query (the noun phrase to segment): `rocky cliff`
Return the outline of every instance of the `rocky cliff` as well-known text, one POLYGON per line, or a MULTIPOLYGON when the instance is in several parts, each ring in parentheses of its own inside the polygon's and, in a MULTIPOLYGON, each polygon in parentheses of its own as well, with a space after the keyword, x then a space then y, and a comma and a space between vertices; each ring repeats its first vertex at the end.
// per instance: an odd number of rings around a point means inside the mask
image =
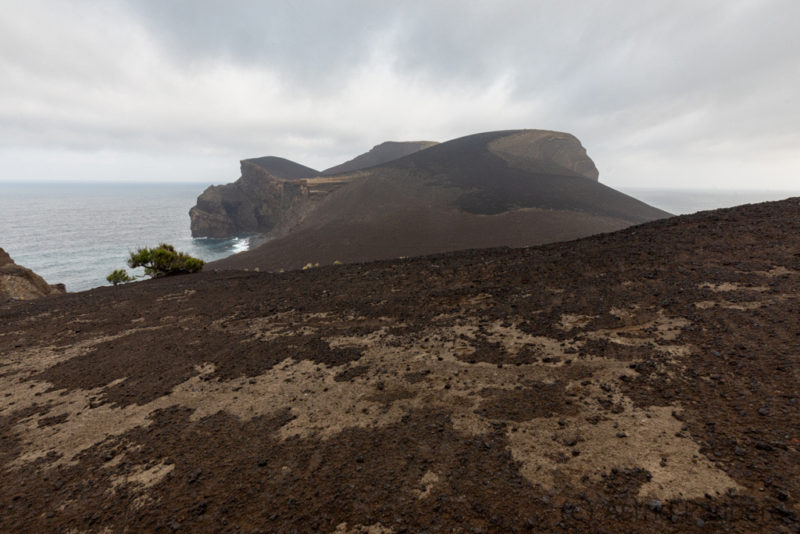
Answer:
MULTIPOLYGON (((413 166, 437 176, 445 174, 477 175, 477 180, 469 186, 474 190, 463 198, 468 210, 476 213, 504 211, 518 200, 516 191, 507 195, 509 202, 499 202, 504 206, 487 208, 483 204, 498 204, 495 192, 489 195, 479 191, 502 175, 520 171, 531 175, 557 177, 581 177, 597 182, 599 174, 595 165, 578 139, 569 133, 544 130, 517 130, 469 136, 463 139, 476 138, 480 143, 453 150, 452 142, 441 144, 432 141, 384 142, 351 160, 320 172, 283 158, 273 156, 243 160, 241 178, 233 183, 221 186, 211 186, 198 197, 197 205, 190 210, 192 236, 197 237, 211 237, 222 238, 255 233, 272 233, 272 237, 280 236, 301 223, 306 214, 314 211, 327 196, 349 183, 375 173, 378 167, 403 165, 410 158, 416 158, 413 166)), ((558 203, 561 192, 537 192, 539 207, 552 208, 553 202, 558 203)))
MULTIPOLYGON (((269 167, 263 164, 265 159, 277 160, 281 158, 259 158, 259 160, 241 160, 241 176, 236 182, 220 186, 209 186, 198 198, 197 203, 189 212, 191 220, 191 232, 194 237, 207 237, 222 238, 245 234, 270 232, 302 211, 308 200, 309 194, 308 188, 304 181, 295 178, 297 168, 302 166, 295 164, 291 172, 279 177, 275 166, 269 167)), ((317 171, 308 169, 316 175, 317 171)))
POLYGON ((53 294, 65 293, 65 286, 61 284, 50 285, 41 277, 29 269, 16 264, 4 250, 0 247, 0 303, 9 300, 30 300, 53 294))
POLYGON ((670 215, 597 182, 597 169, 576 137, 565 133, 537 130, 512 130, 476 134, 444 142, 386 163, 349 173, 306 179, 310 197, 307 210, 281 233, 275 233, 261 246, 210 264, 213 269, 256 269, 270 271, 298 269, 307 265, 358 262, 433 254, 448 251, 504 246, 519 247, 569 240, 615 230, 670 215))

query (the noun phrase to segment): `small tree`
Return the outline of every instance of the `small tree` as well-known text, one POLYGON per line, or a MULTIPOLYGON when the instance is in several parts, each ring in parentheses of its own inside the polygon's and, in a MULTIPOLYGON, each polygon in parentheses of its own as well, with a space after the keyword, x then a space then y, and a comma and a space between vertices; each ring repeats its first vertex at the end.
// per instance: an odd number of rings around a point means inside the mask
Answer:
POLYGON ((128 264, 131 268, 143 267, 146 275, 153 278, 172 275, 197 272, 203 269, 204 261, 181 252, 175 251, 174 247, 168 244, 162 243, 156 248, 140 248, 135 252, 131 252, 128 264))
POLYGON ((116 286, 121 283, 126 283, 135 280, 135 277, 130 276, 125 269, 116 269, 111 274, 106 277, 106 280, 116 286))

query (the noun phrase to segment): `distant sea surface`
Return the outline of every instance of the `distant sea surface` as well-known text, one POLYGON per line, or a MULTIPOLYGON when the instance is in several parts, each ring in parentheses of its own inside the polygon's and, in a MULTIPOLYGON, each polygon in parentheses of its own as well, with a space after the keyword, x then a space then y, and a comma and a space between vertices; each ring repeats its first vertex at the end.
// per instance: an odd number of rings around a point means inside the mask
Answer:
POLYGON ((660 209, 676 215, 691 214, 696 212, 736 206, 745 204, 779 200, 800 196, 800 190, 722 190, 718 189, 710 190, 649 189, 641 188, 617 188, 622 192, 660 209))
MULTIPOLYGON (((17 263, 35 271, 51 283, 65 283, 68 291, 79 291, 107 284, 105 277, 114 269, 125 268, 129 253, 141 247, 152 247, 164 242, 174 245, 177 249, 210 262, 250 248, 252 238, 212 239, 191 237, 188 212, 207 184, 185 183, 176 184, 16 183, 0 182, 0 244, 17 263)), ((681 214, 742 204, 800 196, 800 191, 694 191, 639 189, 622 189, 625 193, 674 214, 681 214)))
POLYGON ((208 184, 186 183, 174 184, 42 183, 0 183, 0 247, 5 249, 16 263, 31 269, 50 283, 65 283, 68 291, 79 291, 107 284, 105 277, 116 268, 127 268, 126 261, 130 252, 142 247, 153 247, 163 242, 171 244, 177 249, 210 262, 249 248, 249 238, 219 239, 192 239, 188 211, 208 184))

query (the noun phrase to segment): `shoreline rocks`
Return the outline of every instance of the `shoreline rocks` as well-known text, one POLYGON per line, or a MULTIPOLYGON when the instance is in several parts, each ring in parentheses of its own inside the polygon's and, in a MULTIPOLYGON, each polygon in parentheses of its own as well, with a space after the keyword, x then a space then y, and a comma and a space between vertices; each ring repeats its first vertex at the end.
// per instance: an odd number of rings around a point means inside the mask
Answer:
POLYGON ((0 247, 0 302, 11 300, 31 300, 55 294, 62 294, 66 292, 65 284, 49 284, 40 276, 31 270, 15 263, 8 253, 0 247))

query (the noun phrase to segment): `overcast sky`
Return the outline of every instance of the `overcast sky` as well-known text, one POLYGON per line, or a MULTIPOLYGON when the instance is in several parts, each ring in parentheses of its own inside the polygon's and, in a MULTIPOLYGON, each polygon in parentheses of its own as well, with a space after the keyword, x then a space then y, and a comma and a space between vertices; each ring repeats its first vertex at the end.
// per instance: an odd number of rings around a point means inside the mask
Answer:
POLYGON ((185 181, 224 183, 237 179, 239 159, 274 154, 320 169, 341 163, 385 140, 446 140, 477 132, 513 128, 535 128, 567 131, 579 137, 600 170, 600 181, 614 187, 664 187, 800 189, 800 0, 692 0, 348 1, 279 1, 125 0, 78 1, 0 0, 0 180, 185 181))

